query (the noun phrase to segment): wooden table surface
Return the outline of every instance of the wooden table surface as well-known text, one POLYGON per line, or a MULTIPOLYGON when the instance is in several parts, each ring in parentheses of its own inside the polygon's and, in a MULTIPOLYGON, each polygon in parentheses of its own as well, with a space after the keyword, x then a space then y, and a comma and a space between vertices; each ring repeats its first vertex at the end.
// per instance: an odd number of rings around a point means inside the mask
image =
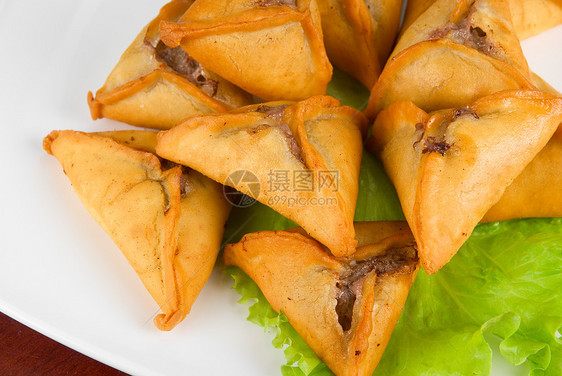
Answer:
POLYGON ((68 376, 72 375, 105 376, 122 376, 126 374, 97 361, 71 349, 25 326, 0 312, 0 374, 4 376, 68 376))

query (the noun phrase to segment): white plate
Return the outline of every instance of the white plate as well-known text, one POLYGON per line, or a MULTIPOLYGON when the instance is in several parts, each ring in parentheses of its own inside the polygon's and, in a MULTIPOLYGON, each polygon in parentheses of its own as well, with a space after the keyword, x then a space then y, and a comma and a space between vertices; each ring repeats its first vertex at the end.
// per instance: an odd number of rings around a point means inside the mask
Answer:
MULTIPOLYGON (((0 217, 3 245, 0 254, 0 310, 27 325, 64 344, 123 371, 137 375, 220 374, 254 375, 277 374, 284 361, 282 352, 271 347, 271 334, 264 334, 261 328, 246 321, 247 307, 237 304, 238 294, 230 289, 231 281, 220 271, 215 271, 186 320, 170 333, 159 332, 151 322, 158 309, 114 244, 89 215, 78 200, 55 158, 48 156, 41 148, 41 139, 53 129, 70 129, 90 131, 125 129, 124 125, 109 120, 91 121, 86 103, 86 92, 100 87, 122 53, 145 23, 153 18, 163 2, 143 0, 99 0, 81 1, 61 0, 22 2, 0 0, 0 34, 4 36, 3 54, 0 60, 0 105, 2 122, 4 171, 0 191, 2 206, 0 217)), ((558 89, 562 91, 562 55, 559 48, 562 44, 562 27, 524 42, 524 49, 532 68, 558 89)), ((507 373, 496 367, 494 375, 507 373)))

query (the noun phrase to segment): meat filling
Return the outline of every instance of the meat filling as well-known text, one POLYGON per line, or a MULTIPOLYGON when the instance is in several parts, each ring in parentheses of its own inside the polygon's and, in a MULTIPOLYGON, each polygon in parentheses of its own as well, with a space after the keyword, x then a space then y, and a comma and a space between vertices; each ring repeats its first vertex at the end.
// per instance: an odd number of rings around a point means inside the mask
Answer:
POLYGON ((450 124, 459 118, 465 116, 471 116, 476 120, 480 119, 478 114, 467 107, 462 107, 455 110, 451 119, 443 121, 440 125, 439 128, 438 136, 428 136, 424 141, 425 127, 422 123, 416 123, 416 136, 417 140, 413 144, 414 149, 423 140, 424 147, 422 151, 423 154, 428 153, 436 152, 444 156, 445 154, 453 145, 448 143, 445 139, 444 135, 447 128, 450 124))
POLYGON ((154 47, 156 59, 159 61, 164 63, 170 68, 185 78, 204 92, 211 97, 216 95, 218 87, 218 82, 208 77, 199 63, 186 53, 180 46, 173 48, 166 46, 162 41, 158 41, 156 47, 154 47))
POLYGON ((477 50, 485 54, 489 55, 492 53, 494 46, 488 41, 487 34, 479 27, 475 27, 471 24, 472 22, 470 15, 475 10, 472 7, 467 16, 458 23, 449 22, 442 27, 435 30, 430 34, 430 39, 439 39, 447 37, 456 43, 462 44, 466 46, 477 50))
POLYGON ((259 105, 255 111, 255 112, 262 113, 275 116, 276 115, 282 115, 284 111, 284 109, 289 106, 287 105, 274 106, 264 105, 259 105))
POLYGON ((291 152, 295 157, 299 161, 304 164, 304 161, 302 155, 302 151, 289 126, 282 121, 283 114, 285 109, 288 105, 271 106, 267 105, 259 105, 254 111, 259 113, 263 113, 268 115, 267 117, 274 120, 273 121, 276 125, 261 124, 248 131, 254 133, 258 132, 263 129, 275 126, 281 130, 287 139, 288 145, 291 152))
POLYGON ((278 125, 260 124, 251 128, 245 130, 251 134, 255 134, 263 130, 275 127, 281 130, 287 141, 289 149, 292 155, 299 161, 304 164, 304 161, 302 157, 302 150, 299 145, 297 141, 293 135, 288 125, 284 123, 279 123, 278 125))
POLYGON ((338 320, 343 330, 347 331, 351 328, 353 313, 353 309, 357 296, 357 292, 360 292, 362 285, 361 281, 369 274, 374 271, 378 277, 386 275, 390 275, 398 273, 405 274, 413 272, 418 262, 418 256, 413 244, 412 245, 388 250, 385 254, 376 256, 365 260, 355 261, 350 262, 347 268, 339 277, 340 280, 335 284, 338 289, 336 309, 338 320))
POLYGON ((428 153, 437 152, 444 156, 445 152, 452 146, 449 144, 444 140, 440 140, 435 137, 428 137, 424 142, 424 148, 422 151, 423 154, 428 153))
POLYGON ((182 174, 180 180, 180 191, 182 198, 189 193, 189 184, 188 177, 190 170, 188 167, 181 165, 163 158, 159 158, 161 165, 162 172, 176 167, 180 165, 182 174))
POLYGON ((415 126, 415 132, 416 140, 413 144, 412 146, 415 148, 421 141, 424 135, 425 131, 425 125, 422 123, 417 123, 415 126))
POLYGON ((478 114, 475 112, 465 107, 463 107, 456 110, 455 111, 453 116, 452 121, 455 121, 457 118, 468 115, 472 116, 474 119, 478 120, 479 118, 478 114))
POLYGON ((293 8, 297 8, 297 0, 257 0, 257 5, 262 7, 275 6, 288 6, 293 8))

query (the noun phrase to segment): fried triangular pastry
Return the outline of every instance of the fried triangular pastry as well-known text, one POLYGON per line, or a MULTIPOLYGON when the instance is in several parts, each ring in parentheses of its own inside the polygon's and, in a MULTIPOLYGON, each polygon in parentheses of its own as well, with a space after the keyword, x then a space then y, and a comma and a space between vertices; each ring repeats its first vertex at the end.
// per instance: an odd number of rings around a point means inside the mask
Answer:
POLYGON ((527 166, 506 190, 499 201, 488 211, 482 220, 484 222, 501 221, 516 218, 547 217, 562 217, 562 174, 560 170, 562 163, 562 128, 559 127, 547 144, 527 166))
POLYGON ((403 33, 377 83, 372 90, 366 113, 372 119, 382 110, 397 101, 411 101, 424 110, 431 111, 467 105, 480 97, 504 90, 517 89, 533 89, 532 77, 511 22, 509 4, 505 1, 485 0, 459 1, 439 0, 430 5, 403 33))
POLYGON ((154 149, 156 133, 147 131, 108 132, 97 134, 90 134, 73 131, 53 131, 43 141, 44 149, 58 159, 78 196, 87 209, 120 249, 162 311, 153 321, 160 330, 170 330, 185 318, 197 296, 210 275, 220 248, 224 227, 230 208, 224 197, 220 185, 196 172, 160 159, 150 151, 154 149))
POLYGON ((302 226, 310 235, 324 244, 337 256, 348 255, 354 251, 356 242, 352 223, 357 199, 359 170, 362 154, 362 134, 368 123, 360 112, 349 107, 341 107, 338 101, 330 97, 319 96, 300 102, 272 102, 247 107, 224 114, 212 114, 194 117, 168 131, 158 133, 157 154, 177 163, 188 166, 263 203, 302 226))
MULTIPOLYGON (((562 23, 562 2, 559 0, 507 0, 509 6, 513 27, 518 38, 522 40, 540 33, 558 25, 562 23)), ((437 0, 408 0, 402 30, 406 29, 437 0)))
POLYGON ((404 213, 418 244, 421 262, 428 273, 434 273, 447 263, 469 236, 476 225, 493 205, 498 202, 506 189, 548 142, 562 119, 562 99, 539 91, 506 91, 482 98, 468 106, 429 115, 410 102, 397 102, 381 113, 375 123, 369 145, 382 159, 386 171, 396 188, 404 213))
MULTIPOLYGON (((557 130, 547 144, 527 166, 506 190, 499 202, 488 211, 482 220, 484 222, 502 221, 517 218, 546 217, 562 217, 562 196, 559 192, 562 188, 562 175, 559 168, 562 164, 562 129, 560 125, 557 130)), ((560 97, 560 93, 534 73, 533 79, 538 88, 542 91, 560 97)))
POLYGON ((327 85, 331 78, 332 68, 327 58, 323 42, 319 9, 315 0, 197 0, 177 22, 161 22, 161 38, 170 47, 180 46, 203 65, 247 91, 265 100, 302 100, 314 95, 325 94, 327 85))
POLYGON ((349 258, 336 258, 329 255, 320 243, 301 234, 284 231, 267 231, 245 235, 239 243, 227 245, 224 252, 225 264, 238 266, 255 281, 274 310, 283 312, 290 323, 305 341, 337 376, 371 375, 379 362, 402 310, 417 271, 418 265, 415 242, 405 222, 364 222, 355 224, 360 243, 356 253, 349 258))
POLYGON ((367 1, 361 0, 317 0, 321 14, 324 42, 329 59, 336 66, 358 80, 369 89, 374 85, 392 49, 398 30, 402 5, 402 0, 367 1))
POLYGON ((562 24, 562 1, 558 0, 508 0, 513 24, 518 37, 522 40, 538 34, 556 26, 562 24))
POLYGON ((170 21, 177 20, 192 4, 194 0, 173 0, 162 8, 158 16, 144 28, 121 57, 119 62, 108 77, 103 87, 98 90, 95 96, 88 92, 88 101, 93 120, 105 117, 139 126, 161 129, 169 129, 184 119, 194 114, 225 111, 253 103, 250 95, 200 64, 180 48, 168 48, 159 38, 159 23, 164 20, 170 21))

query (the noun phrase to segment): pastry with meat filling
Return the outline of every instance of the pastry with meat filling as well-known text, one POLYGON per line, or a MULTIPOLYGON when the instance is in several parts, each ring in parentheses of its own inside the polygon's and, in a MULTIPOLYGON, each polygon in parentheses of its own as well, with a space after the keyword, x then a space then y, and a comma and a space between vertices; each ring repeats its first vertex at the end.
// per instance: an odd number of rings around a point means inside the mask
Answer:
MULTIPOLYGON (((562 23, 562 2, 559 0, 507 0, 509 7, 515 32, 520 40, 533 36, 556 26, 562 23)), ((408 28, 411 24, 433 4, 437 0, 409 0, 407 4, 404 21, 402 26, 403 30, 408 28)))
POLYGON ((418 269, 418 261, 415 242, 405 222, 359 222, 355 224, 359 242, 357 252, 350 257, 336 258, 330 255, 320 243, 300 233, 287 231, 266 231, 245 235, 239 243, 226 245, 224 252, 224 264, 238 266, 255 281, 274 310, 283 312, 295 330, 336 375, 371 375, 379 362, 401 312, 418 269))
POLYGON ((159 22, 177 20, 192 4, 194 0, 173 0, 162 8, 158 16, 143 29, 128 49, 124 52, 120 60, 107 79, 103 87, 97 91, 96 95, 88 94, 88 101, 93 120, 105 117, 139 126, 161 129, 168 129, 190 116, 198 113, 221 112, 253 103, 250 95, 206 68, 180 48, 168 48, 159 38, 159 22))
POLYGON ((128 131, 91 134, 74 131, 53 131, 43 141, 44 149, 58 159, 78 196, 87 209, 120 249, 162 311, 153 321, 160 330, 170 330, 184 319, 212 271, 221 243, 224 226, 231 207, 225 199, 220 185, 196 172, 162 159, 154 154, 156 139, 155 132, 143 131, 128 131))
POLYGON ((369 89, 373 87, 392 49, 398 30, 402 5, 402 0, 385 0, 381 1, 369 0, 318 0, 321 16, 325 47, 330 61, 336 66, 358 80, 369 89))
MULTIPOLYGON (((480 99, 468 106, 428 114, 410 102, 397 102, 379 115, 373 127, 373 134, 368 143, 370 149, 380 156, 386 171, 397 191, 403 211, 418 244, 421 263, 428 273, 434 273, 449 261, 494 204, 500 205, 503 193, 507 191, 506 204, 516 211, 513 195, 524 189, 526 182, 520 181, 512 188, 508 188, 522 172, 538 179, 528 187, 537 190, 543 176, 534 169, 547 165, 549 156, 561 152, 549 150, 530 166, 533 170, 524 170, 547 143, 562 120, 562 99, 542 92, 521 90, 500 92, 480 99)), ((558 175, 558 166, 550 165, 545 172, 544 179, 548 180, 548 176, 558 175)), ((557 188, 550 187, 551 192, 557 188)))
POLYGON ((380 111, 397 101, 411 101, 424 110, 431 111, 467 105, 480 97, 504 90, 517 89, 531 89, 535 87, 525 58, 521 49, 519 40, 512 25, 509 4, 504 0, 481 0, 461 1, 437 0, 430 6, 404 31, 395 48, 377 83, 372 90, 366 113, 373 120, 380 111))
POLYGON ((247 91, 265 100, 302 100, 314 95, 325 94, 327 85, 331 78, 332 68, 327 57, 323 42, 319 10, 315 0, 198 0, 175 22, 165 21, 161 22, 161 39, 169 46, 173 48, 180 46, 204 66, 247 91))
POLYGON ((359 169, 362 156, 362 133, 366 129, 367 121, 359 111, 341 105, 332 97, 318 96, 299 102, 273 102, 241 108, 225 114, 212 114, 196 116, 166 132, 160 132, 158 136, 157 153, 163 157, 196 170, 223 184, 228 185, 268 206, 302 226, 310 235, 324 244, 337 256, 352 254, 355 249, 356 241, 352 224, 358 192, 359 169))

